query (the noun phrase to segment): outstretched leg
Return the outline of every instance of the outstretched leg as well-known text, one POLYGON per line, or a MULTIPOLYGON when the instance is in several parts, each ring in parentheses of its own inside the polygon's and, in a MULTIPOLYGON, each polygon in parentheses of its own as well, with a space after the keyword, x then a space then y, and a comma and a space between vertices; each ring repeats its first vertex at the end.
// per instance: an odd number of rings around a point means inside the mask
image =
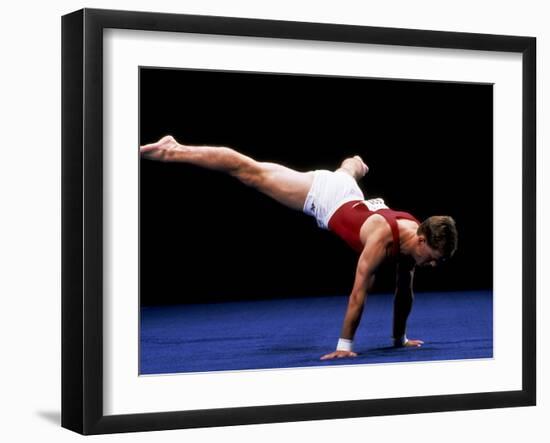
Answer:
POLYGON ((224 147, 198 146, 191 146, 179 144, 172 136, 165 136, 157 142, 139 147, 142 157, 160 161, 189 163, 198 166, 227 173, 237 178, 246 185, 254 188, 288 207, 298 210, 302 210, 308 193, 313 181, 313 172, 299 172, 278 164, 257 161, 230 148, 224 147))
POLYGON ((367 165, 363 161, 360 156, 356 155, 350 158, 346 158, 342 163, 338 171, 342 171, 352 176, 356 181, 360 179, 368 173, 369 169, 367 165))

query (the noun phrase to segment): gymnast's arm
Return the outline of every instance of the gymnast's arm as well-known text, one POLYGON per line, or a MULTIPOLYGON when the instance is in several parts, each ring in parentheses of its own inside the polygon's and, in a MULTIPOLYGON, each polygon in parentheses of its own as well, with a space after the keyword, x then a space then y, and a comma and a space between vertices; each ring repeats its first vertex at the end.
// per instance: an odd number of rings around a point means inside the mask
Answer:
POLYGON ((354 357, 358 355, 351 348, 351 344, 362 315, 368 289, 370 284, 373 280, 375 271, 385 257, 386 252, 387 240, 385 232, 378 230, 369 236, 358 262, 353 289, 349 298, 347 309, 344 319, 339 344, 340 345, 342 339, 349 344, 348 349, 342 349, 339 345, 337 350, 331 353, 324 355, 320 360, 325 360, 337 358, 354 357))
POLYGON ((414 264, 402 260, 397 266, 397 274, 396 287, 394 301, 393 332, 393 336, 394 346, 399 347, 420 347, 424 341, 413 339, 406 338, 406 326, 408 317, 411 311, 414 298, 413 290, 414 264))

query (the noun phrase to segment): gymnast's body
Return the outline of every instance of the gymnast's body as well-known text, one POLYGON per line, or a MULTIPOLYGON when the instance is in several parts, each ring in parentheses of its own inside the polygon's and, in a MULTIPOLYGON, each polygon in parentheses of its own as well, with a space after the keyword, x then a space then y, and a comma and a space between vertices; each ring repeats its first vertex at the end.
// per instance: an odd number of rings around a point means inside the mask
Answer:
POLYGON ((457 248, 457 233, 454 220, 448 216, 433 216, 420 223, 412 214, 391 210, 381 198, 366 200, 357 183, 368 171, 368 167, 359 156, 346 158, 336 171, 321 170, 300 172, 275 163, 259 162, 228 147, 194 146, 180 144, 171 136, 165 136, 158 141, 140 147, 141 157, 148 159, 166 162, 182 162, 229 174, 248 186, 254 188, 290 208, 302 211, 315 218, 319 227, 333 231, 359 254, 354 281, 336 350, 322 356, 322 360, 358 356, 353 350, 353 339, 361 318, 367 295, 373 284, 376 271, 382 262, 389 259, 395 259, 397 276, 394 302, 393 341, 396 347, 420 347, 424 342, 420 340, 406 338, 406 324, 413 305, 413 279, 416 266, 436 266, 452 257, 457 248))

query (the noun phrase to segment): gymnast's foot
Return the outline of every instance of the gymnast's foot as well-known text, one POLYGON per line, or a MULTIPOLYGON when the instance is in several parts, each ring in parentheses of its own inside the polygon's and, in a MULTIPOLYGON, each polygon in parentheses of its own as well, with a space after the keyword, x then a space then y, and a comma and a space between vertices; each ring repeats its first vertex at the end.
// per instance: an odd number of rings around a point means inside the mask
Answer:
POLYGON ((165 161, 173 161, 182 160, 177 157, 181 157, 182 153, 187 151, 189 149, 175 141, 174 137, 167 135, 158 140, 157 142, 140 146, 140 153, 143 157, 154 160, 165 161))
POLYGON ((352 158, 356 160, 360 163, 362 170, 361 177, 363 177, 369 172, 369 168, 368 166, 362 159, 359 155, 356 155, 352 158))

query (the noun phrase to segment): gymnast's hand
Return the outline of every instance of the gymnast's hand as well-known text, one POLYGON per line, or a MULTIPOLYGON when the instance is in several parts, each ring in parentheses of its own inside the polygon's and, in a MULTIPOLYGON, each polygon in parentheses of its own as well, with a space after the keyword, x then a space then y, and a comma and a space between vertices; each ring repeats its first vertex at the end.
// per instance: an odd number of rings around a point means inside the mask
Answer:
POLYGON ((158 140, 157 142, 140 146, 140 154, 145 158, 162 161, 175 161, 179 152, 184 151, 184 147, 177 142, 173 137, 168 135, 158 140))
POLYGON ((331 353, 325 355, 321 357, 321 360, 340 359, 342 358, 357 357, 357 353, 350 351, 349 351, 338 350, 331 353))

